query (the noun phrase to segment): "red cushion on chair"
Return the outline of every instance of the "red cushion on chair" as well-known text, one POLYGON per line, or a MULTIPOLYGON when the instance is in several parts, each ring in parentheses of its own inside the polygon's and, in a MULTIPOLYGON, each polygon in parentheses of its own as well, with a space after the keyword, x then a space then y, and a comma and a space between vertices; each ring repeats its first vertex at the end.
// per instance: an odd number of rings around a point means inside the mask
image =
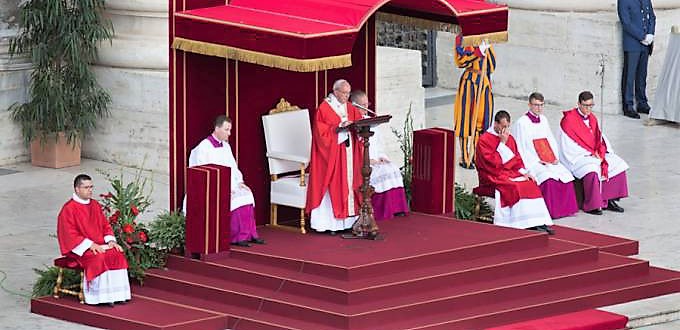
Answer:
POLYGON ((495 196, 495 189, 494 185, 490 185, 486 184, 488 185, 481 185, 473 189, 473 193, 477 195, 487 197, 494 198, 495 196))
POLYGON ((55 259, 53 264, 57 267, 58 267, 77 270, 81 269, 81 267, 78 261, 70 257, 66 256, 62 256, 60 257, 55 259))

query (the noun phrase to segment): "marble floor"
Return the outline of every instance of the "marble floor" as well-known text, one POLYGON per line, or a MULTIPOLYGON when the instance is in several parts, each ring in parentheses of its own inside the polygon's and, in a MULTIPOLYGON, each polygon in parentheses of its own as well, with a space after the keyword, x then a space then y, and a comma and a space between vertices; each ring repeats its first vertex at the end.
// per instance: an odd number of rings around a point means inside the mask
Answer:
MULTIPOLYGON (((95 169, 102 169, 115 174, 122 170, 113 164, 85 159, 81 166, 57 170, 33 167, 26 163, 2 167, 0 173, 0 259, 0 329, 93 329, 28 313, 30 289, 35 277, 32 268, 40 268, 51 263, 59 248, 54 237, 56 216, 62 204, 70 197, 73 176, 83 171, 94 176, 96 194, 108 191, 105 179, 95 169)), ((557 220, 559 224, 640 240, 640 258, 650 261, 652 265, 680 270, 680 226, 676 224, 680 219, 680 165, 680 129, 676 126, 643 126, 642 121, 615 115, 605 115, 601 120, 606 134, 616 150, 631 166, 628 176, 630 197, 620 203, 627 211, 622 214, 605 213, 602 217, 581 213, 569 218, 557 220)), ((643 330, 680 330, 679 321, 654 326, 650 325, 680 319, 680 293, 654 299, 608 307, 607 310, 627 315, 633 318, 631 325, 643 330)), ((452 127, 452 91, 440 90, 429 95, 434 98, 426 110, 427 126, 452 127), (450 101, 446 101, 447 94, 451 96, 450 101)), ((149 210, 140 220, 148 222, 155 214, 168 207, 168 175, 143 172, 153 184, 151 197, 154 202, 149 210)), ((508 109, 513 117, 523 114, 527 109, 527 101, 500 97, 496 99, 496 109, 508 109)), ((472 188, 476 183, 476 172, 457 168, 456 180, 472 188)), ((554 130, 560 118, 560 110, 551 105, 548 98, 545 111, 554 130)), ((122 169, 126 176, 134 175, 135 169, 122 169)))

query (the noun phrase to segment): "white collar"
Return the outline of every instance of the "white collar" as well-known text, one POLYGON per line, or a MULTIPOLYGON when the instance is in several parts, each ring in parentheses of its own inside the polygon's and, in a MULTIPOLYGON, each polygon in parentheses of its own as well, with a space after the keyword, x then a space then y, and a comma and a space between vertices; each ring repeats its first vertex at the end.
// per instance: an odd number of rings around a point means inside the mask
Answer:
POLYGON ((488 134, 489 133, 490 133, 495 136, 499 136, 499 134, 494 130, 493 125, 491 126, 487 129, 488 134))
POLYGON ((88 205, 90 203, 90 199, 85 200, 81 198, 75 193, 73 193, 72 199, 77 202, 81 204, 88 205))

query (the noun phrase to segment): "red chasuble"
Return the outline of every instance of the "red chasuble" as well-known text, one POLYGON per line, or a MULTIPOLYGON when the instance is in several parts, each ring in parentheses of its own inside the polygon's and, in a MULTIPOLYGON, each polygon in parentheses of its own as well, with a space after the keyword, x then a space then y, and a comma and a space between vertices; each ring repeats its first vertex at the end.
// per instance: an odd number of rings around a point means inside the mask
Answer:
POLYGON ((71 251, 75 248, 86 238, 100 245, 105 244, 104 240, 104 236, 109 235, 114 236, 111 226, 104 215, 101 207, 99 203, 91 198, 89 204, 81 204, 72 199, 65 203, 60 212, 58 217, 57 232, 58 241, 62 255, 68 255, 78 261, 85 271, 86 278, 88 282, 97 277, 106 271, 120 269, 127 269, 128 265, 124 255, 114 248, 109 249, 102 253, 96 255, 89 249, 81 256, 76 255, 71 251))
POLYGON ((583 118, 576 107, 574 109, 563 112, 563 117, 560 123, 561 128, 569 138, 576 142, 580 146, 590 152, 593 156, 597 155, 602 159, 601 166, 601 173, 603 177, 608 178, 608 164, 605 157, 607 151, 607 147, 602 135, 597 119, 592 113, 588 115, 587 120, 589 120, 590 128, 585 124, 583 118))
POLYGON ((509 180, 512 178, 523 177, 519 170, 525 167, 519 154, 516 143, 513 137, 509 136, 506 146, 513 152, 515 156, 503 165, 501 157, 497 150, 501 138, 488 132, 486 132, 479 137, 477 148, 477 157, 476 162, 478 173, 480 186, 492 187, 500 192, 502 207, 514 206, 521 198, 533 199, 542 197, 540 190, 536 183, 530 180, 516 182, 509 180))
MULTIPOLYGON (((317 110, 312 131, 312 145, 310 167, 310 182, 307 192, 306 210, 308 213, 319 206, 326 191, 329 191, 335 218, 345 218, 349 216, 348 193, 347 174, 347 166, 352 164, 347 164, 347 157, 345 144, 338 144, 338 134, 336 130, 342 120, 327 102, 323 101, 317 110)), ((359 190, 362 183, 361 169, 363 158, 363 145, 353 132, 351 136, 353 148, 353 182, 354 204, 354 214, 358 214, 361 197, 359 190)), ((348 102, 347 104, 348 120, 355 121, 363 118, 360 112, 348 102)))

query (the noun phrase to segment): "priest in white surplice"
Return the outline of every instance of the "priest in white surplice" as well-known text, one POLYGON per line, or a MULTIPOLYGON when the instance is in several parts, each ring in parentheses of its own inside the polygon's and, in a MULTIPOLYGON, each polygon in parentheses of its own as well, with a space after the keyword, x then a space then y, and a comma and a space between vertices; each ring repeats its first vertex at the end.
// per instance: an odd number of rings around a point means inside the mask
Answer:
POLYGON ((306 211, 310 213, 310 226, 317 232, 329 231, 331 234, 352 227, 357 218, 361 197, 359 190, 362 182, 361 174, 363 147, 356 134, 343 129, 354 121, 361 120, 362 116, 358 109, 348 102, 351 89, 350 85, 344 78, 334 82, 332 92, 321 102, 314 116, 312 132, 312 145, 310 167, 310 180, 307 193, 306 211))
POLYGON ((549 227, 553 223, 540 191, 533 177, 526 170, 514 139, 510 133, 510 116, 507 111, 501 110, 494 115, 493 126, 480 136, 477 148, 477 167, 480 187, 478 189, 486 191, 494 191, 495 201, 494 224, 502 226, 524 229, 532 229, 554 234, 554 230, 549 227))
MULTIPOLYGON (((392 218, 396 215, 400 216, 405 215, 408 210, 408 205, 403 184, 403 179, 399 167, 391 161, 384 150, 382 141, 378 130, 372 128, 374 135, 370 137, 369 157, 372 171, 370 178, 370 183, 374 189, 374 193, 371 197, 374 217, 377 220, 384 220, 392 218)), ((365 118, 369 117, 367 109, 370 105, 367 94, 360 90, 352 91, 351 98, 352 105, 357 105, 357 107, 365 118)))
POLYGON ((560 160, 571 172, 577 178, 583 180, 584 198, 582 207, 585 212, 601 216, 603 208, 616 212, 622 212, 625 210, 616 203, 619 199, 628 196, 626 171, 629 167, 627 163, 614 153, 611 143, 602 132, 597 120, 592 111, 594 105, 593 94, 587 90, 579 94, 577 107, 564 112, 560 125, 560 160))
MULTIPOLYGON (((219 115, 214 122, 214 129, 213 133, 203 140, 191 151, 189 159, 189 167, 211 164, 215 164, 225 166, 231 168, 231 191, 230 204, 231 213, 230 226, 230 244, 246 247, 251 245, 248 243, 264 244, 264 241, 259 236, 256 229, 256 223, 254 215, 254 197, 249 187, 245 185, 243 176, 237 165, 229 144, 228 139, 231 134, 232 123, 230 118, 224 115, 219 115)), ((186 211, 186 199, 185 197, 184 208, 186 211)))
POLYGON ((559 153, 558 144, 554 137, 546 117, 543 115, 544 103, 544 97, 541 93, 535 92, 529 96, 529 111, 514 122, 512 128, 512 134, 517 143, 518 150, 529 173, 535 177, 541 191, 547 207, 553 219, 569 216, 577 212, 578 208, 573 183, 574 178, 570 171, 559 162, 558 157, 559 153))

